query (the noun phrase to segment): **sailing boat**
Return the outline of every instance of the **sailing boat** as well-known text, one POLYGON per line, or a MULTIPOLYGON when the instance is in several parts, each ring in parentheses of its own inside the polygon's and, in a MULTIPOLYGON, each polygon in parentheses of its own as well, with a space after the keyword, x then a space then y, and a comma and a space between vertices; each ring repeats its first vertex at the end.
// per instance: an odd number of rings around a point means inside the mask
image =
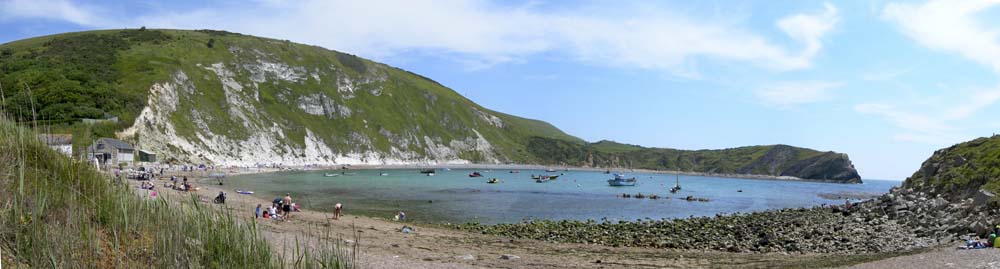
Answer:
POLYGON ((679 184, 679 175, 675 174, 675 180, 676 178, 675 186, 670 189, 671 194, 672 193, 675 193, 681 190, 681 186, 679 184))

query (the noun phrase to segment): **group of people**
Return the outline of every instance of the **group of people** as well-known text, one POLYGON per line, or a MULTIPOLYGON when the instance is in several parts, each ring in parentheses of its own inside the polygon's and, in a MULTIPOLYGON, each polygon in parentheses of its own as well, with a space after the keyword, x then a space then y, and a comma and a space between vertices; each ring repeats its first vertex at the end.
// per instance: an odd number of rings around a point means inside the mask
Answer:
POLYGON ((178 177, 176 176, 171 176, 171 183, 167 184, 166 185, 166 186, 171 188, 172 189, 182 191, 188 191, 192 190, 192 187, 188 180, 187 176, 184 176, 181 180, 181 182, 178 182, 178 177))
POLYGON ((299 206, 293 203, 290 194, 286 193, 285 197, 277 197, 272 201, 272 205, 267 208, 262 210, 262 205, 258 204, 255 210, 255 218, 282 220, 288 221, 292 211, 299 211, 299 206))
POLYGON ((1000 242, 997 241, 998 234, 1000 234, 1000 225, 997 225, 988 237, 987 239, 982 239, 977 236, 975 239, 969 239, 965 248, 968 249, 997 248, 1000 248, 1000 242))

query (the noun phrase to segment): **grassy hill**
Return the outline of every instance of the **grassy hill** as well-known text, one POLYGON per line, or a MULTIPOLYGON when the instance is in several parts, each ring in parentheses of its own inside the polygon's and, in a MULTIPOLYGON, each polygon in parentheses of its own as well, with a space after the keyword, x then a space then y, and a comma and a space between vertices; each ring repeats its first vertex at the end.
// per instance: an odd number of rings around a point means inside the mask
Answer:
POLYGON ((954 200, 972 197, 980 190, 990 191, 995 194, 1000 192, 1000 136, 993 136, 976 139, 951 146, 937 151, 922 164, 921 168, 903 183, 903 188, 912 188, 929 193, 932 195, 941 194, 954 200))
POLYGON ((302 164, 387 163, 434 163, 449 162, 558 164, 603 167, 625 167, 719 173, 748 173, 779 176, 784 175, 813 179, 851 181, 859 178, 844 155, 784 146, 758 146, 723 150, 693 151, 648 148, 605 141, 590 143, 565 133, 548 123, 488 110, 437 82, 417 74, 341 52, 292 42, 210 30, 159 30, 135 29, 76 32, 21 40, 0 45, 0 100, 15 120, 49 125, 53 132, 74 133, 77 152, 95 138, 116 136, 137 144, 138 148, 157 153, 162 161, 243 165, 266 163, 302 164), (83 118, 100 119, 115 116, 119 121, 90 124, 78 123, 83 118))
POLYGON ((177 204, 136 194, 134 189, 94 170, 92 166, 82 162, 76 162, 49 148, 36 138, 36 133, 7 120, 0 109, 0 227, 0 244, 5 266, 37 268, 284 268, 290 265, 302 268, 343 268, 353 266, 349 258, 333 250, 301 251, 291 255, 288 249, 273 250, 260 234, 253 221, 238 221, 236 217, 221 210, 215 210, 194 200, 177 204), (285 264, 289 260, 300 261, 294 264, 285 264))

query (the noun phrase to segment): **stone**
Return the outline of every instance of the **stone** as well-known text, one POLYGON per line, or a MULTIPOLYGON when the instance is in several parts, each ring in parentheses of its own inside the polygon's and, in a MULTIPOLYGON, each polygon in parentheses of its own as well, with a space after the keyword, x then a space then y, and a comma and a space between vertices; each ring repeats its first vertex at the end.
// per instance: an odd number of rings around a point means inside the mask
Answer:
POLYGON ((475 256, 474 256, 470 254, 466 254, 461 256, 460 256, 457 258, 464 260, 474 260, 476 259, 475 256))
POLYGON ((516 255, 508 254, 504 254, 499 258, 506 260, 515 260, 520 259, 520 257, 516 255))

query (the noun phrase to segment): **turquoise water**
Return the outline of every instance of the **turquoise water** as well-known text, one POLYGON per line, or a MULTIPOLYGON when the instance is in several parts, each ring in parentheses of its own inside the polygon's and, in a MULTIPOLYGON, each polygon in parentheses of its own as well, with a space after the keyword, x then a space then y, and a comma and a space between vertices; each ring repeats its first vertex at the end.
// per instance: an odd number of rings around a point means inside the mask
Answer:
POLYGON ((342 203, 347 213, 389 218, 399 211, 406 211, 409 221, 458 223, 470 222, 493 223, 511 223, 529 219, 620 220, 679 218, 694 216, 710 216, 720 213, 748 212, 779 208, 806 207, 823 204, 842 204, 844 199, 830 200, 819 196, 824 193, 884 193, 901 182, 884 180, 866 180, 864 184, 840 184, 692 176, 679 176, 683 190, 676 194, 670 194, 668 190, 675 183, 674 175, 633 173, 627 175, 640 179, 635 187, 610 187, 606 181, 612 176, 599 172, 577 171, 564 171, 549 173, 539 170, 524 170, 514 175, 505 170, 480 170, 456 169, 449 171, 438 169, 436 176, 426 176, 413 169, 401 170, 352 170, 353 175, 334 177, 323 177, 324 171, 283 172, 237 176, 226 181, 229 190, 244 189, 255 191, 257 196, 269 199, 288 193, 305 208, 322 211, 330 211, 335 203, 342 203), (538 184, 529 177, 533 174, 564 174, 556 180, 538 184), (622 193, 658 194, 662 199, 619 198, 622 193), (689 195, 710 198, 711 202, 689 202, 681 199, 689 195), (481 171, 485 177, 471 178, 467 175, 474 171, 481 171), (487 179, 495 177, 503 181, 498 184, 486 184, 487 179), (389 176, 379 176, 383 171, 389 176))

